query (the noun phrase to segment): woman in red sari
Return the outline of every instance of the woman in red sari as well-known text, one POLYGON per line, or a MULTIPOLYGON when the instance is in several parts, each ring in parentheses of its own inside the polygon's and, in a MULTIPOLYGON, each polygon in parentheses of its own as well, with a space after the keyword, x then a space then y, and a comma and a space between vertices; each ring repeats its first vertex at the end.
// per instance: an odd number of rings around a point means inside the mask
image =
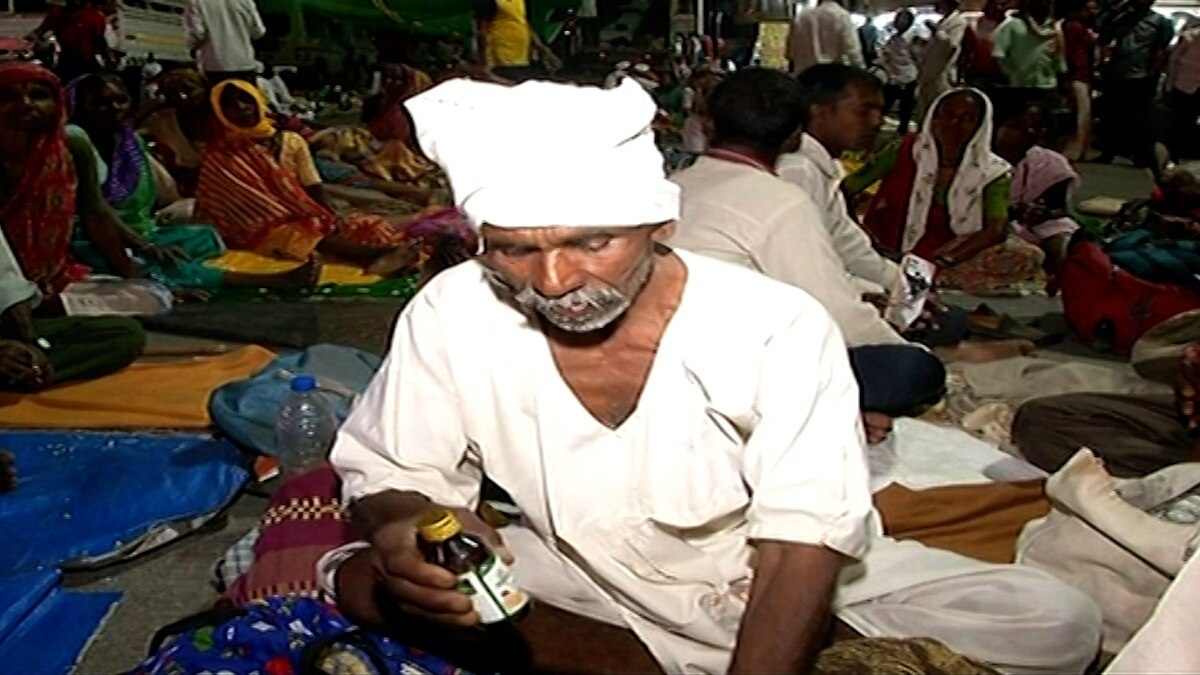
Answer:
POLYGON ((307 145, 296 133, 278 131, 267 113, 265 98, 258 89, 240 80, 227 80, 214 87, 209 97, 217 123, 214 138, 205 151, 196 194, 196 215, 216 227, 229 248, 251 250, 270 257, 303 261, 312 258, 319 251, 367 267, 370 273, 387 275, 402 271, 416 263, 416 252, 403 244, 403 233, 379 232, 366 227, 348 227, 327 207, 307 145))
POLYGON ((127 277, 140 276, 139 268, 126 252, 123 225, 103 199, 96 171, 94 148, 86 139, 69 139, 65 131, 66 109, 58 77, 40 65, 22 62, 0 62, 0 225, 27 279, 36 284, 44 299, 56 296, 68 285, 85 277, 90 271, 68 257, 77 216, 99 252, 117 274, 127 277))

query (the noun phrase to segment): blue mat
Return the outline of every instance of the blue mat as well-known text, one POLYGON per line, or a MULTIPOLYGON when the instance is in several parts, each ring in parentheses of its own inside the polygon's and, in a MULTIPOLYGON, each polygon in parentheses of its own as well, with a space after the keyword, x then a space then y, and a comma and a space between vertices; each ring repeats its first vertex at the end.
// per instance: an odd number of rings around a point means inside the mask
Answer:
POLYGON ((47 571, 18 575, 0 580, 0 675, 61 675, 70 671, 93 635, 122 595, 114 592, 87 593, 66 591, 59 586, 59 572, 47 571))
POLYGON ((204 435, 101 434, 0 432, 0 447, 14 453, 21 482, 15 491, 0 496, 0 532, 5 542, 0 547, 0 576, 7 577, 20 572, 54 568, 80 560, 99 558, 137 543, 157 526, 214 512, 231 502, 248 478, 248 472, 240 466, 244 456, 230 443, 204 435))

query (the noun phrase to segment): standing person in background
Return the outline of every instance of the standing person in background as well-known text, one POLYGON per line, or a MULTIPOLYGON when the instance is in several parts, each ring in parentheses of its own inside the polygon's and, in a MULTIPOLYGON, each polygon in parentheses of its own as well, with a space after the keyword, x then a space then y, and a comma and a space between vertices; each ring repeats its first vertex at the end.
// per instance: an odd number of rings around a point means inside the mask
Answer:
POLYGON ((103 64, 107 64, 111 57, 106 35, 108 20, 103 11, 95 4, 87 0, 67 0, 66 5, 50 5, 42 22, 28 37, 33 41, 43 40, 48 33, 54 33, 62 51, 55 71, 62 81, 67 82, 81 75, 99 71, 103 64))
POLYGON ((1151 103, 1154 99, 1159 77, 1165 67, 1168 48, 1174 36, 1174 28, 1170 20, 1152 10, 1154 0, 1130 0, 1128 5, 1104 15, 1100 31, 1100 44, 1111 52, 1102 69, 1104 99, 1101 119, 1103 126, 1104 152, 1097 162, 1110 163, 1118 155, 1127 156, 1138 166, 1151 166, 1154 139, 1151 103))
POLYGON ((960 0, 940 0, 935 7, 944 16, 938 23, 928 22, 932 34, 928 43, 924 49, 920 66, 917 93, 920 115, 924 117, 932 103, 944 93, 950 90, 959 80, 958 64, 968 23, 959 10, 960 0))
POLYGON ((527 79, 537 73, 532 67, 532 52, 537 50, 546 71, 554 72, 561 68, 562 62, 537 35, 529 23, 525 0, 474 0, 476 28, 476 39, 477 57, 487 70, 499 77, 518 80, 527 79))
POLYGON ((1073 0, 1062 27, 1067 66, 1066 81, 1076 114, 1076 133, 1065 155, 1073 161, 1086 161, 1091 151, 1093 128, 1092 108, 1091 104, 1097 45, 1097 37, 1093 29, 1098 9, 1097 0, 1073 0))
POLYGON ((798 74, 817 64, 826 63, 841 63, 861 68, 866 67, 857 31, 850 14, 843 5, 841 0, 822 0, 818 5, 800 13, 793 23, 789 32, 787 50, 793 74, 798 74))
POLYGON ((906 8, 897 13, 894 22, 894 33, 880 49, 880 61, 887 75, 887 83, 884 88, 885 97, 884 114, 888 114, 895 103, 899 102, 899 121, 896 134, 902 136, 908 133, 915 106, 915 96, 918 75, 917 56, 912 34, 915 17, 912 11, 906 8))
POLYGON ((1008 88, 997 90, 993 102, 997 109, 997 118, 1002 123, 1019 112, 1024 105, 1035 103, 1050 109, 1056 94, 1059 74, 1066 71, 1063 41, 1052 17, 1051 0, 1019 0, 1017 12, 1007 18, 995 31, 993 55, 1008 81, 1008 88))
POLYGON ((963 51, 966 63, 964 77, 969 85, 982 91, 991 96, 997 87, 1002 85, 1007 81, 993 55, 994 47, 993 35, 1000 24, 1005 21, 1009 7, 1009 0, 987 0, 980 16, 973 27, 969 27, 964 36, 963 51))
POLYGON ((1194 140, 1196 131, 1196 122, 1200 114, 1200 25, 1193 20, 1180 34, 1180 38, 1170 56, 1164 99, 1170 113, 1167 141, 1173 159, 1179 161, 1186 156, 1195 157, 1196 144, 1194 140))
POLYGON ((228 79, 237 78, 255 84, 255 52, 252 41, 262 38, 267 32, 253 0, 187 0, 184 16, 185 37, 189 48, 197 51, 197 62, 210 83, 215 84, 228 79))
POLYGON ((865 21, 858 29, 858 35, 863 56, 867 68, 871 68, 876 64, 881 38, 881 31, 873 22, 879 12, 868 5, 862 9, 865 16, 865 21))

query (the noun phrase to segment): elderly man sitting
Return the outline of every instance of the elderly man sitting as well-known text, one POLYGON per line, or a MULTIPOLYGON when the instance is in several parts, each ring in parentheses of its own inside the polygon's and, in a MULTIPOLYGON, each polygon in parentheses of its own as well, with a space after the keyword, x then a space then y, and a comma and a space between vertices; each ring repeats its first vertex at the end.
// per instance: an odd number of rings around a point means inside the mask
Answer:
POLYGON ((346 615, 365 625, 381 625, 390 613, 450 626, 475 626, 481 619, 451 573, 423 561, 414 523, 434 509, 456 508, 467 526, 497 544, 501 536, 471 516, 485 475, 511 493, 523 516, 502 533, 521 585, 541 603, 632 631, 667 672, 804 672, 813 660, 831 611, 868 636, 928 636, 1013 672, 1080 671, 1092 660, 1099 642, 1099 612, 1086 597, 1035 569, 990 565, 882 537, 871 503, 855 385, 842 336, 826 311, 805 292, 739 267, 663 246, 679 214, 679 190, 666 179, 649 128, 656 106, 632 81, 610 91, 532 81, 512 88, 461 80, 445 83, 408 102, 424 151, 446 168, 461 206, 481 228, 484 253, 435 277, 401 313, 386 363, 342 429, 331 456, 364 541, 327 554, 320 567, 346 615), (506 120, 503 136, 491 132, 496 120, 506 120))

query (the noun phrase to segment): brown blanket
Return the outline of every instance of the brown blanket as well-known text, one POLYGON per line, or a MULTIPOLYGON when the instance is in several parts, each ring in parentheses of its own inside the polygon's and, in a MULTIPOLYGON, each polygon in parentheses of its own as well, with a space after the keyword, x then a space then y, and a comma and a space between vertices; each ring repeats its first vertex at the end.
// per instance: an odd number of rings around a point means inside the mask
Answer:
POLYGON ((891 485, 875 494, 875 504, 883 519, 886 533, 897 539, 913 539, 932 547, 948 550, 981 560, 996 563, 1010 563, 1014 561, 1016 540, 1025 523, 1048 514, 1051 505, 1044 494, 1044 480, 942 487, 916 491, 897 485, 891 485))

